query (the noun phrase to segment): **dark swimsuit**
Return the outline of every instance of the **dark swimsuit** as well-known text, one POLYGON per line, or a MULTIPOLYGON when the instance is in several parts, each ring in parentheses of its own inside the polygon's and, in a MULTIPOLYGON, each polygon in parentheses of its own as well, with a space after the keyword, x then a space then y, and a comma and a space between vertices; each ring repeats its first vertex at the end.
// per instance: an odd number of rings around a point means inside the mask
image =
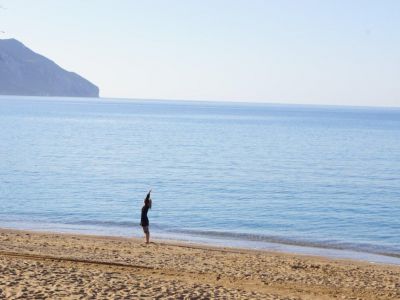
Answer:
POLYGON ((144 205, 142 208, 141 217, 141 226, 149 226, 149 220, 147 216, 148 210, 149 210, 149 206, 144 205))

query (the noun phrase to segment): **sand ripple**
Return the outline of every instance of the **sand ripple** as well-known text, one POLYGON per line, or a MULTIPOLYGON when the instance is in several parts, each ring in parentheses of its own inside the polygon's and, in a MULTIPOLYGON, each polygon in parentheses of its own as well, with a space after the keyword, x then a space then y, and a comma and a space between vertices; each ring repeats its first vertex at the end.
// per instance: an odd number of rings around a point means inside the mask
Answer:
POLYGON ((400 299, 400 267, 368 264, 348 261, 337 261, 320 258, 254 251, 244 251, 232 249, 212 248, 176 244, 156 243, 147 246, 137 239, 130 239, 35 233, 30 232, 1 230, 0 235, 0 298, 13 299, 181 299, 400 299))

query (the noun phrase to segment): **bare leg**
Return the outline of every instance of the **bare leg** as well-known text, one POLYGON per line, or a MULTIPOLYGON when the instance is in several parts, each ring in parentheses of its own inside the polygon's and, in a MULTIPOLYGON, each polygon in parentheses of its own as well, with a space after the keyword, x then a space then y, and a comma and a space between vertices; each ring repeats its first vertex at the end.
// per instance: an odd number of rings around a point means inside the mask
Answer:
POLYGON ((148 226, 141 226, 143 227, 143 231, 145 235, 146 244, 149 244, 150 235, 149 228, 148 226))

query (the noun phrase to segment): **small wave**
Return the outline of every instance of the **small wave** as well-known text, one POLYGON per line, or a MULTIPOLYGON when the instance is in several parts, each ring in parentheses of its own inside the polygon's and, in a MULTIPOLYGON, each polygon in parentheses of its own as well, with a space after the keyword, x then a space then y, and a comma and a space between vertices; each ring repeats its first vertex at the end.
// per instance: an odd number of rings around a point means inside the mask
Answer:
MULTIPOLYGON (((108 220, 104 221, 96 220, 80 220, 78 221, 70 221, 64 222, 64 224, 69 225, 77 225, 82 226, 86 225, 100 227, 108 227, 127 228, 131 228, 140 227, 140 220, 136 221, 138 222, 132 221, 112 221, 108 220)), ((167 227, 166 226, 158 224, 151 224, 151 228, 158 230, 163 230, 167 227)), ((169 231, 173 229, 171 228, 164 231, 169 231)))
POLYGON ((80 220, 78 221, 71 221, 65 222, 65 224, 74 225, 87 225, 100 226, 104 226, 109 227, 107 226, 116 227, 120 227, 129 228, 134 227, 140 225, 139 222, 127 221, 110 221, 90 220, 80 220))
POLYGON ((376 245, 356 243, 346 243, 338 241, 313 241, 276 236, 259 234, 243 233, 220 231, 208 231, 184 229, 178 229, 173 232, 189 235, 201 236, 203 237, 234 240, 260 242, 296 246, 341 250, 349 250, 359 252, 363 252, 400 258, 400 253, 398 249, 389 249, 385 247, 381 247, 376 245))
MULTIPOLYGON (((220 243, 226 241, 228 245, 230 241, 236 241, 246 247, 246 242, 259 242, 262 248, 263 242, 267 250, 269 248, 267 244, 275 244, 293 246, 308 247, 324 249, 342 250, 346 250, 388 256, 396 258, 400 258, 400 249, 390 247, 386 247, 378 245, 355 243, 347 243, 333 240, 317 241, 270 235, 211 230, 182 229, 158 223, 152 223, 151 226, 155 233, 168 234, 169 238, 178 239, 189 239, 192 237, 198 237, 203 238, 211 244, 217 240, 220 243)), ((44 225, 48 228, 55 230, 61 225, 71 225, 83 229, 87 232, 93 231, 98 233, 105 229, 111 229, 111 233, 117 234, 122 232, 126 232, 126 229, 139 228, 141 222, 129 221, 93 220, 85 220, 49 222, 45 222, 42 220, 30 220, 29 222, 18 220, 3 220, 2 227, 11 221, 13 227, 20 227, 19 225, 26 224, 22 227, 26 229, 38 227, 35 223, 44 225), (59 226, 51 227, 51 224, 59 226), (121 232, 117 229, 123 229, 121 232)))

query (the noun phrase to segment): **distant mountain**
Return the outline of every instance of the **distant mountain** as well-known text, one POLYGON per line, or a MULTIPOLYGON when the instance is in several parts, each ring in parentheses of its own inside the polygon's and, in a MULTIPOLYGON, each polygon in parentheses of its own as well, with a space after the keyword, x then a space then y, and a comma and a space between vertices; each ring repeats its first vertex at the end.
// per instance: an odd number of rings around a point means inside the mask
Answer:
POLYGON ((87 80, 75 73, 66 71, 50 60, 45 57, 34 52, 15 39, 0 39, 0 95, 16 95, 39 96, 54 96, 77 97, 99 97, 99 88, 87 80))

